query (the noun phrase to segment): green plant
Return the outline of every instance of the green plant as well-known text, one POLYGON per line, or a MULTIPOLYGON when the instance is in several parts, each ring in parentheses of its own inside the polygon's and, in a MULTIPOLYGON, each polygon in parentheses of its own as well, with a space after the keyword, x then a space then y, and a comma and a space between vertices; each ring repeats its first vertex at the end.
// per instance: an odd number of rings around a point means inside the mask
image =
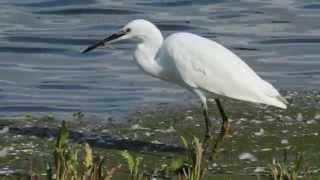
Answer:
POLYGON ((128 153, 130 152, 126 151, 127 150, 121 152, 121 155, 127 162, 130 173, 130 179, 133 180, 142 180, 147 179, 143 172, 143 163, 142 165, 143 158, 138 156, 133 156, 135 155, 128 153))
POLYGON ((171 163, 162 165, 162 170, 161 170, 165 175, 165 177, 169 177, 176 176, 178 180, 203 180, 206 174, 208 165, 207 161, 204 160, 204 156, 207 148, 212 146, 206 146, 202 143, 200 142, 199 138, 193 136, 191 142, 186 139, 185 137, 181 136, 182 143, 186 150, 184 157, 178 157, 172 160, 171 163))
POLYGON ((289 163, 287 160, 287 155, 285 152, 285 157, 283 162, 279 162, 275 159, 273 159, 272 163, 270 166, 270 175, 273 180, 293 180, 304 179, 308 179, 309 174, 308 167, 304 165, 303 156, 301 153, 297 154, 296 157, 295 161, 293 163, 289 163))
POLYGON ((193 136, 193 139, 191 143, 186 140, 186 138, 182 137, 181 138, 183 144, 186 149, 186 154, 184 163, 183 164, 181 160, 175 160, 169 167, 176 169, 176 172, 180 172, 178 174, 178 179, 195 180, 199 180, 203 179, 207 171, 207 163, 204 159, 204 153, 205 151, 203 145, 197 137, 193 136), (178 170, 177 166, 180 166, 180 171, 178 170))
MULTIPOLYGON (((55 147, 54 156, 56 180, 111 180, 112 177, 115 171, 120 168, 120 166, 112 168, 109 171, 104 165, 104 157, 94 157, 92 150, 89 144, 86 143, 83 145, 76 144, 71 146, 68 142, 69 133, 67 129, 64 121, 63 121, 59 131, 59 133, 55 147), (83 153, 83 157, 79 156, 83 153)), ((47 170, 47 179, 49 180, 53 179, 52 175, 53 173, 52 169, 50 165, 48 165, 47 170)))
POLYGON ((82 120, 84 116, 85 116, 83 112, 76 112, 72 114, 72 117, 76 120, 82 120))

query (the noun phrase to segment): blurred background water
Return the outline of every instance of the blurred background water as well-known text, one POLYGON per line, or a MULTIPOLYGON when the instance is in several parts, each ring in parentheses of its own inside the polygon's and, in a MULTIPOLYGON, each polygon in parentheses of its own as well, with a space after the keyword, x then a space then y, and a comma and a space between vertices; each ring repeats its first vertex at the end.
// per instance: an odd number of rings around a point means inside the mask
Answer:
POLYGON ((79 54, 82 50, 92 43, 109 35, 132 19, 141 18, 147 19, 159 26, 165 36, 175 31, 186 31, 198 34, 217 41, 231 49, 243 59, 265 79, 274 84, 278 89, 295 90, 318 89, 320 85, 320 1, 314 0, 199 0, 195 1, 187 0, 127 0, 123 1, 115 0, 0 0, 0 116, 10 116, 21 115, 27 112, 38 114, 51 112, 59 116, 69 116, 74 112, 81 111, 89 115, 103 119, 112 116, 119 117, 144 106, 188 100, 193 95, 174 85, 149 77, 139 70, 132 58, 134 44, 127 41, 113 45, 112 48, 101 49, 85 55, 79 54))

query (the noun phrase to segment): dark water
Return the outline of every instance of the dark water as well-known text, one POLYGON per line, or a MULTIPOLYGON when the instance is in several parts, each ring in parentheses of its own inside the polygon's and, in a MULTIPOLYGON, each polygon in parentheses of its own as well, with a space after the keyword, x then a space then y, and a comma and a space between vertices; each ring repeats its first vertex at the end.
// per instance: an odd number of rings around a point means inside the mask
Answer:
POLYGON ((170 84, 154 79, 143 74, 136 66, 131 56, 134 45, 128 42, 119 43, 111 48, 94 52, 87 55, 81 55, 80 51, 96 40, 103 38, 131 20, 138 18, 148 19, 157 24, 165 35, 178 31, 189 31, 215 40, 232 49, 257 71, 261 76, 274 84, 277 88, 294 90, 309 89, 316 89, 320 87, 320 2, 313 0, 271 0, 267 1, 257 0, 200 0, 194 1, 174 0, 129 0, 125 1, 93 0, 0 0, 0 116, 20 115, 26 112, 39 113, 52 113, 63 116, 79 111, 101 118, 123 115, 140 107, 160 103, 186 100, 193 96, 182 89, 170 84))

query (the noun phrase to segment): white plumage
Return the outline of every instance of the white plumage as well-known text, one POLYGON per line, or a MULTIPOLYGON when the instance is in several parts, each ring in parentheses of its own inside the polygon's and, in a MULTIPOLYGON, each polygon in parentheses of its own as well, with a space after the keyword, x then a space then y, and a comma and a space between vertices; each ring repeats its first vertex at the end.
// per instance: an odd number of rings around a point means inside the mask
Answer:
POLYGON ((223 96, 246 101, 270 105, 281 108, 286 108, 286 101, 271 84, 262 79, 244 62, 236 55, 228 49, 216 42, 194 34, 181 32, 172 34, 164 40, 160 31, 155 25, 148 21, 144 20, 135 20, 130 22, 118 32, 87 48, 84 53, 104 44, 114 42, 125 39, 131 39, 136 41, 138 45, 134 53, 134 57, 141 69, 151 76, 175 83, 193 92, 199 96, 203 106, 206 123, 206 132, 208 136, 210 123, 208 116, 207 106, 205 92, 210 92, 216 95, 215 99, 223 119, 225 128, 227 127, 228 119, 225 114, 218 97, 223 96))
POLYGON ((168 80, 174 76, 179 76, 178 78, 182 80, 182 83, 189 88, 194 89, 194 88, 211 92, 215 94, 241 100, 270 105, 282 108, 286 108, 286 106, 277 90, 270 84, 262 79, 246 64, 236 55, 226 48, 214 41, 189 33, 176 33, 171 35, 165 40, 161 50, 163 50, 156 59, 158 62, 169 61, 162 64, 169 64, 175 68, 163 68, 166 69, 170 69, 174 72, 166 72, 171 74, 171 76, 168 80))

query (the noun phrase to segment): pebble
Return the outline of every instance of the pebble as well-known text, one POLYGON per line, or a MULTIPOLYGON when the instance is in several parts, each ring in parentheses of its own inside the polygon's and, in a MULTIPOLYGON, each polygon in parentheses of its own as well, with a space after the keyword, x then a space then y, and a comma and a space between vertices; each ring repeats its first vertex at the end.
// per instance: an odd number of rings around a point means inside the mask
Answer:
POLYGON ((6 147, 0 150, 0 157, 6 157, 8 154, 8 147, 6 147))
POLYGON ((145 128, 138 124, 135 124, 131 126, 131 129, 134 130, 150 130, 150 128, 145 128))
POLYGON ((298 113, 297 116, 296 120, 299 121, 303 121, 303 117, 302 113, 298 113))
POLYGON ((271 148, 262 148, 261 151, 266 152, 267 151, 271 151, 273 149, 271 148))
POLYGON ((316 122, 315 120, 308 120, 307 123, 308 125, 313 124, 317 123, 316 122))
POLYGON ((276 120, 273 118, 268 118, 267 120, 268 122, 272 122, 276 120))
POLYGON ((256 173, 266 172, 265 171, 265 167, 256 167, 254 171, 256 173))
POLYGON ((2 175, 9 176, 9 175, 14 173, 14 171, 10 169, 5 167, 5 168, 0 169, 0 175, 2 175))
POLYGON ((289 132, 288 130, 282 130, 281 132, 285 134, 289 132))
POLYGON ((6 126, 4 128, 0 130, 0 134, 5 134, 9 132, 9 128, 10 127, 6 126))
POLYGON ((146 132, 143 134, 148 137, 152 135, 154 133, 146 132))
POLYGON ((316 120, 320 119, 320 113, 316 113, 314 117, 314 119, 318 119, 316 120))
POLYGON ((286 139, 282 139, 281 142, 281 144, 289 144, 288 140, 286 139))
POLYGON ((262 122, 263 121, 255 120, 251 120, 251 122, 257 124, 261 124, 262 122))
POLYGON ((260 131, 256 132, 254 132, 255 137, 256 136, 260 136, 264 135, 264 129, 262 128, 261 127, 260 131))
POLYGON ((191 121, 194 119, 192 116, 186 116, 186 120, 191 121))
POLYGON ((239 159, 242 160, 249 160, 253 162, 258 160, 257 159, 254 155, 253 155, 250 153, 243 153, 239 155, 239 159))
POLYGON ((164 144, 158 140, 153 140, 155 141, 151 141, 151 143, 156 144, 164 144))
POLYGON ((154 130, 157 132, 164 133, 169 133, 176 132, 176 131, 173 126, 171 126, 167 129, 158 129, 154 130))

